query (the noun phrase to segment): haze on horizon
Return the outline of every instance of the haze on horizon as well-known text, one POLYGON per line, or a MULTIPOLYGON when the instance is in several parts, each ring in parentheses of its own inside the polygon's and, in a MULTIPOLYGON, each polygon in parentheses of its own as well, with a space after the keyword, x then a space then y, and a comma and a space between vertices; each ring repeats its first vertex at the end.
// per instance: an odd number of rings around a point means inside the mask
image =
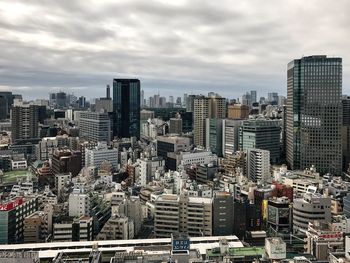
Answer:
POLYGON ((302 56, 324 54, 343 58, 343 94, 350 93, 349 81, 350 77, 350 17, 347 13, 350 9, 350 1, 344 0, 331 1, 327 0, 270 0, 266 1, 254 0, 221 1, 199 0, 178 0, 174 1, 156 0, 58 0, 13 0, 0 2, 0 90, 10 90, 29 99, 38 98, 47 98, 50 91, 61 90, 90 98, 105 96, 105 84, 111 84, 113 78, 128 77, 139 78, 147 96, 159 91, 161 95, 169 95, 180 96, 184 93, 195 94, 213 91, 229 98, 237 97, 250 90, 257 90, 259 96, 264 96, 268 92, 278 92, 286 95, 286 68, 289 61, 302 56))

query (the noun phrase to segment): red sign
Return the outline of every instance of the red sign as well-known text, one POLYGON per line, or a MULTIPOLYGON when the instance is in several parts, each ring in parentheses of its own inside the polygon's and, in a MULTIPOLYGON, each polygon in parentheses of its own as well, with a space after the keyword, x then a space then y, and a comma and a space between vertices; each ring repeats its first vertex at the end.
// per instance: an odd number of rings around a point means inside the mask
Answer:
POLYGON ((341 238, 342 236, 342 234, 341 233, 337 233, 335 234, 326 234, 320 235, 320 238, 327 239, 341 238))
POLYGON ((22 204, 23 204, 23 199, 22 197, 20 198, 15 199, 17 200, 13 200, 5 204, 0 204, 0 211, 9 211, 22 204))

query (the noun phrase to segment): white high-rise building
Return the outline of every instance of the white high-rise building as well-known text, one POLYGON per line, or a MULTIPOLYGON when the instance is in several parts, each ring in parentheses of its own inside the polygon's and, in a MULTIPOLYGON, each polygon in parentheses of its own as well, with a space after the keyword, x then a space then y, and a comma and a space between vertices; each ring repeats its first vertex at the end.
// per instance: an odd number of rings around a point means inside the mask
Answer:
POLYGON ((248 178, 253 181, 267 182, 271 177, 270 166, 270 152, 266 150, 256 149, 250 149, 248 150, 247 151, 247 166, 248 178))
POLYGON ((90 214, 90 199, 89 195, 85 193, 84 185, 83 184, 79 184, 76 188, 74 188, 72 193, 69 196, 69 215, 70 217, 74 217, 89 216, 90 214))

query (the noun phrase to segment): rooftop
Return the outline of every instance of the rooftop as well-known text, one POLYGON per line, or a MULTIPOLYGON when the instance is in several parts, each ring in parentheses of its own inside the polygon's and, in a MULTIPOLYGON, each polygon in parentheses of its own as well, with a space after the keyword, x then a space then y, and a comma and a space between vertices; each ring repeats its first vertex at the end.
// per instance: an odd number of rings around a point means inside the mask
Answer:
MULTIPOLYGON (((265 252, 265 251, 264 247, 230 247, 228 250, 228 254, 231 256, 243 257, 247 257, 262 256, 265 252)), ((215 248, 217 249, 208 249, 207 252, 207 256, 212 257, 218 256, 221 254, 219 249, 215 248)))
MULTIPOLYGON (((123 240, 93 241, 67 242, 40 243, 5 245, 0 245, 0 251, 39 251, 39 258, 54 258, 59 252, 63 250, 68 253, 75 252, 73 253, 90 252, 93 246, 98 245, 99 251, 105 252, 110 251, 116 252, 117 251, 134 251, 136 246, 138 249, 141 245, 145 251, 150 246, 167 246, 171 245, 171 238, 159 238, 155 239, 145 239, 123 240)), ((191 245, 191 249, 198 249, 201 254, 205 254, 208 249, 212 249, 219 246, 219 239, 227 239, 230 248, 243 248, 242 242, 235 236, 212 236, 210 237, 194 237, 190 238, 191 245)), ((248 248, 248 251, 253 250, 256 248, 248 248)), ((244 253, 239 250, 235 253, 244 253)))
POLYGON ((3 184, 12 184, 17 182, 17 179, 22 179, 27 177, 28 170, 18 170, 16 171, 5 172, 2 178, 3 180, 3 184))

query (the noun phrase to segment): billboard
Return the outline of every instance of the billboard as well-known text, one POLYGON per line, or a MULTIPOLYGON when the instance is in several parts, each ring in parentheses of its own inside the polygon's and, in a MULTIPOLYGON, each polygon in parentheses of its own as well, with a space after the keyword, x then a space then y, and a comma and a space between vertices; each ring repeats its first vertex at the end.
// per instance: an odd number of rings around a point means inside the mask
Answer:
POLYGON ((190 240, 188 239, 173 239, 172 242, 172 250, 176 251, 183 250, 189 250, 190 248, 190 240))
POLYGON ((22 204, 23 204, 23 198, 21 197, 19 198, 18 198, 14 200, 12 200, 4 204, 0 204, 0 211, 9 211, 22 204))

